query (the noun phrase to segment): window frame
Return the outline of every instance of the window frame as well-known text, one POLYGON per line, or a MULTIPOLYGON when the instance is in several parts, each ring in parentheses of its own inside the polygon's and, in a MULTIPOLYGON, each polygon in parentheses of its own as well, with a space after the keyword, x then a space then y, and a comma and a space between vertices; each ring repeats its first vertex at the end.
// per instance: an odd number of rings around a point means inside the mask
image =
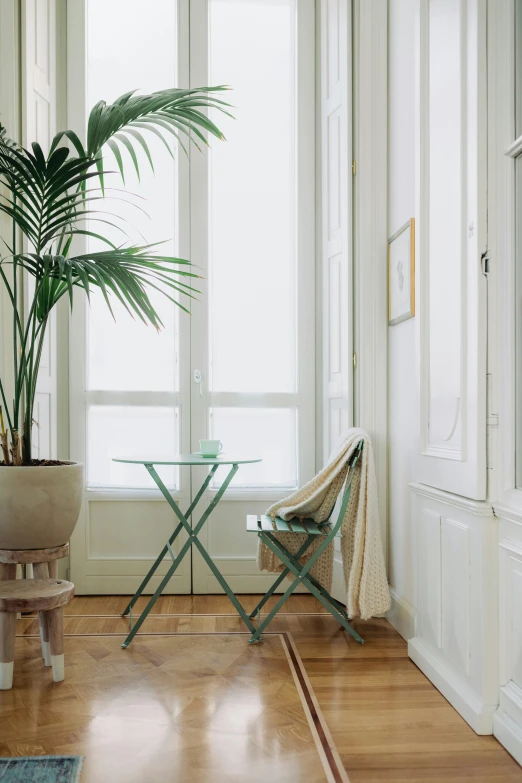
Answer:
POLYGON ((515 47, 514 2, 488 4, 488 175, 489 186, 488 201, 489 227, 488 269, 483 269, 488 276, 488 451, 488 498, 493 504, 496 515, 522 523, 522 489, 516 486, 516 306, 515 295, 516 266, 515 161, 522 152, 522 136, 515 138, 515 47))
MULTIPOLYGON (((308 134, 300 134, 297 155, 297 243, 299 256, 297 325, 297 392, 287 394, 253 394, 216 392, 208 396, 207 411, 216 406, 251 407, 295 407, 298 416, 296 449, 298 485, 311 478, 315 471, 315 136, 315 1, 297 0, 297 126, 310 128, 308 134)), ((82 459, 87 453, 87 410, 91 404, 136 405, 177 405, 180 410, 180 452, 197 451, 199 438, 207 436, 193 426, 199 402, 192 380, 195 368, 208 367, 207 345, 208 323, 207 313, 191 325, 188 318, 180 318, 180 345, 190 345, 190 351, 180 350, 179 369, 180 389, 176 392, 150 392, 87 390, 86 365, 87 352, 86 302, 84 297, 78 296, 71 317, 69 347, 70 361, 71 457, 82 459), (203 351, 194 351, 194 345, 206 346, 203 351)), ((197 229, 205 223, 208 179, 206 157, 192 150, 188 158, 180 155, 179 176, 179 251, 181 257, 207 258, 206 235, 197 229)), ((203 78, 207 60, 201 48, 205 43, 208 0, 178 0, 178 63, 179 85, 208 83, 203 78)), ((83 90, 76 89, 77 85, 86 83, 86 0, 68 0, 68 40, 69 50, 67 87, 68 127, 86 127, 87 113, 83 90)), ((161 498, 157 489, 141 489, 87 486, 85 497, 95 499, 161 498)), ((229 488, 228 499, 276 499, 293 487, 247 487, 229 488)), ((190 491, 189 471, 181 471, 180 485, 172 493, 175 498, 185 498, 190 491)), ((207 281, 202 280, 202 299, 208 299, 207 281)))

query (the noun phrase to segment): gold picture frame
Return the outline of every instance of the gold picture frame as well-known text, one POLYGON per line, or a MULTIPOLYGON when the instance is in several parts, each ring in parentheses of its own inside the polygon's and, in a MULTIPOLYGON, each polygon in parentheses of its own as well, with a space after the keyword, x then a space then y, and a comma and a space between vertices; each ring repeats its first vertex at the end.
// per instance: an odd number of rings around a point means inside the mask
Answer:
POLYGON ((415 217, 406 222, 388 241, 388 324, 392 326, 407 320, 415 315, 415 217))

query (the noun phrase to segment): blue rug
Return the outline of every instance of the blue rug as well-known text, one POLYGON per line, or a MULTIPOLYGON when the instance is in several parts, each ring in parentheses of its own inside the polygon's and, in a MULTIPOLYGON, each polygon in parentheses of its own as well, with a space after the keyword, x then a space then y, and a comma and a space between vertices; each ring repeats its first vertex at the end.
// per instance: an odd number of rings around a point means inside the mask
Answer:
POLYGON ((75 756, 40 756, 34 757, 0 758, 0 783, 77 783, 79 779, 83 757, 75 756))

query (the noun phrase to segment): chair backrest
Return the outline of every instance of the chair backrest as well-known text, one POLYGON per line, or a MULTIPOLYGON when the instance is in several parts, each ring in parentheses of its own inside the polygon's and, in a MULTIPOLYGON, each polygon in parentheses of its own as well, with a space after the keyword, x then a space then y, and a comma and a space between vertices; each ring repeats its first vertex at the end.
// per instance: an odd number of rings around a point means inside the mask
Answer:
MULTIPOLYGON (((352 486, 352 482, 356 465, 361 456, 364 443, 362 439, 352 453, 348 462, 348 470, 346 475, 345 486, 338 517, 333 529, 336 534, 337 534, 342 524, 350 497, 352 486)), ((336 504, 334 503, 326 522, 330 519, 336 504)))

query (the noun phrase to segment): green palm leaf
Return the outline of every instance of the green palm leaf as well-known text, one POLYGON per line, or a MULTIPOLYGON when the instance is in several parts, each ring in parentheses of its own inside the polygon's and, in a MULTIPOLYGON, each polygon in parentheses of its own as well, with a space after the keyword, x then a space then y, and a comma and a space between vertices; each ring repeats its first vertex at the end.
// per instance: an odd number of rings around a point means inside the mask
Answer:
POLYGON ((81 290, 89 297, 93 290, 99 290, 111 312, 116 301, 132 316, 160 330, 162 321, 149 295, 157 291, 177 306, 188 312, 180 299, 193 297, 200 292, 192 284, 196 276, 187 260, 160 255, 157 245, 128 245, 119 247, 101 232, 104 225, 125 232, 114 220, 120 218, 94 208, 106 196, 104 150, 110 150, 124 182, 125 161, 129 160, 140 177, 140 155, 144 155, 153 171, 154 165, 146 134, 159 138, 172 157, 178 145, 186 152, 184 141, 200 148, 212 137, 221 141, 225 137, 207 114, 212 110, 227 114, 229 105, 218 96, 226 87, 205 87, 198 89, 170 89, 144 95, 128 92, 110 105, 101 100, 89 115, 86 144, 71 130, 61 131, 55 136, 47 154, 37 142, 26 150, 10 139, 0 124, 0 211, 10 218, 13 228, 9 255, 0 258, 0 278, 13 308, 15 399, 10 409, 0 377, 0 401, 9 427, 14 462, 31 460, 31 431, 36 385, 49 314, 63 296, 67 296, 72 308, 75 290, 81 290), (19 311, 17 285, 19 268, 34 279, 34 294, 26 315, 19 311), (108 248, 97 252, 71 253, 74 236, 90 237, 102 242, 108 248), (17 252, 17 231, 22 233, 27 251, 17 252), (12 285, 4 269, 7 264, 13 266, 12 285), (93 178, 99 179, 100 188, 87 187, 93 178))

